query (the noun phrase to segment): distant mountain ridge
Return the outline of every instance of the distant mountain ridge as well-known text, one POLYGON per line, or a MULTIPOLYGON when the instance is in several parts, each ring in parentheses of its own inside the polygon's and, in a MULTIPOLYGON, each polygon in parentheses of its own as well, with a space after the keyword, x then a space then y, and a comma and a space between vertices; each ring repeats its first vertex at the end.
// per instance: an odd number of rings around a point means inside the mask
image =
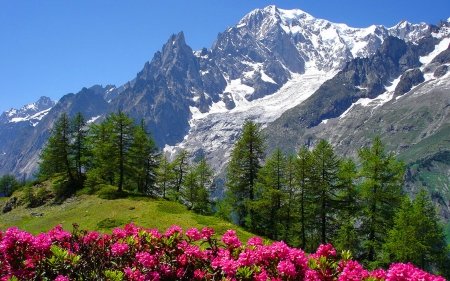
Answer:
MULTIPOLYGON (((0 128, 0 144, 4 154, 0 156, 0 174, 12 173, 18 176, 31 176, 37 169, 38 155, 55 120, 63 112, 73 115, 79 110, 85 115, 86 120, 99 121, 112 111, 122 110, 137 120, 144 120, 160 147, 170 154, 182 149, 189 149, 193 154, 203 150, 218 173, 224 169, 231 148, 245 119, 252 118, 270 130, 279 124, 288 111, 311 102, 324 87, 336 79, 353 83, 352 88, 340 87, 340 93, 345 96, 347 88, 356 95, 344 98, 344 102, 328 113, 310 112, 315 119, 299 130, 311 129, 326 119, 337 117, 361 98, 376 98, 383 93, 387 84, 411 68, 419 68, 422 64, 419 58, 433 51, 436 44, 448 36, 449 21, 441 22, 436 26, 423 23, 413 24, 403 21, 391 28, 375 25, 365 28, 354 28, 316 18, 300 10, 286 10, 269 6, 263 9, 256 9, 245 16, 235 25, 220 33, 210 49, 193 50, 186 44, 183 32, 171 35, 166 43, 132 80, 119 87, 97 85, 90 88, 83 88, 79 93, 66 95, 57 103, 48 108, 32 123, 12 122, 31 115, 8 112, 3 113, 0 124, 8 124, 9 129, 0 128), (386 76, 373 70, 380 66, 390 73, 386 76)), ((405 78, 403 90, 398 90, 407 94, 410 80, 419 81, 415 77, 405 78)), ((294 148, 305 142, 293 136, 288 146, 294 148)), ((445 63, 439 63, 441 79, 446 79, 445 63)), ((296 121, 288 121, 280 126, 293 127, 296 121)))

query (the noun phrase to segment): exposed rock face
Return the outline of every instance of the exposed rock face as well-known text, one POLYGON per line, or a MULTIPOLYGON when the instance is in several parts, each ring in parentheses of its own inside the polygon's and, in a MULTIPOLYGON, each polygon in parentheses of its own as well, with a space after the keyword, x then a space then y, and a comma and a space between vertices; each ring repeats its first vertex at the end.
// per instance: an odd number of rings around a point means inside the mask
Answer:
POLYGON ((17 198, 18 197, 12 197, 11 199, 10 197, 10 201, 9 199, 6 204, 3 206, 2 210, 2 214, 9 212, 16 206, 17 198))
POLYGON ((445 73, 446 75, 449 69, 449 66, 445 65, 442 65, 437 68, 436 69, 433 75, 434 77, 439 78, 445 75, 445 73))
POLYGON ((395 97, 402 95, 408 92, 412 89, 412 87, 417 85, 425 81, 423 74, 420 69, 416 68, 415 69, 408 71, 405 72, 401 77, 400 81, 397 85, 395 89, 394 96, 395 97))
MULTIPOLYGON (((222 169, 229 151, 245 118, 254 118, 257 122, 270 123, 287 110, 295 106, 306 108, 292 124, 289 120, 281 121, 282 128, 313 128, 325 118, 337 117, 359 98, 373 98, 382 93, 387 82, 395 78, 408 69, 421 67, 418 57, 427 55, 441 37, 430 36, 431 32, 438 32, 441 27, 403 22, 391 28, 373 25, 367 28, 353 28, 314 17, 300 10, 285 10, 272 6, 250 12, 235 25, 220 33, 211 48, 194 51, 186 44, 183 33, 174 34, 133 79, 121 86, 94 86, 75 94, 66 95, 38 122, 11 126, 9 130, 14 137, 0 144, 0 172, 30 175, 35 171, 39 153, 43 146, 55 119, 63 112, 71 114, 81 111, 87 120, 99 122, 109 113, 122 110, 137 120, 144 120, 160 148, 185 148, 194 152, 203 149, 215 167, 222 169), (335 79, 325 83, 313 97, 309 98, 325 80, 340 71, 335 79)), ((0 129, 0 139, 9 131, 0 129)))

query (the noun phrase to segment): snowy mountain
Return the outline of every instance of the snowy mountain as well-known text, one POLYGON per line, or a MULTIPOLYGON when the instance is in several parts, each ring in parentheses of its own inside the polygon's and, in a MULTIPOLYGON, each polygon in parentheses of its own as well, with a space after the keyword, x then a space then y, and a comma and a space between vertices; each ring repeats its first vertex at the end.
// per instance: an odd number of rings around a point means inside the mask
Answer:
MULTIPOLYGON (((448 35, 448 21, 433 25, 402 22, 391 28, 373 25, 367 28, 354 28, 316 18, 300 10, 285 10, 272 6, 250 12, 234 26, 220 33, 210 49, 193 50, 186 44, 183 32, 172 35, 164 45, 133 79, 120 87, 109 86, 96 86, 63 97, 39 123, 33 123, 34 127, 24 129, 4 150, 5 155, 0 158, 0 173, 31 174, 37 169, 37 158, 54 121, 62 112, 74 113, 78 110, 82 111, 87 120, 100 120, 110 112, 122 110, 137 120, 144 120, 160 147, 172 155, 181 149, 188 149, 193 155, 202 150, 218 173, 223 171, 231 148, 245 119, 251 117, 268 129, 277 128, 279 132, 296 135, 283 142, 293 149, 303 144, 303 140, 296 137, 297 130, 288 131, 277 127, 288 112, 298 112, 298 107, 309 104, 327 91, 323 85, 329 85, 334 78, 353 83, 351 87, 340 87, 338 92, 329 91, 330 101, 346 95, 346 89, 350 89, 351 96, 332 110, 310 111, 309 115, 317 117, 299 130, 317 126, 323 121, 339 116, 362 98, 376 99, 392 81, 408 70, 423 67, 419 58, 428 56, 448 35)), ((30 115, 16 115, 4 112, 8 125, 15 118, 25 118, 30 115)), ((295 121, 286 121, 281 128, 295 128, 295 121)), ((408 83, 412 78, 405 79, 403 91, 408 88, 408 83)), ((435 68, 443 68, 446 64, 441 64, 435 68)))
POLYGON ((52 100, 48 97, 42 96, 37 102, 29 104, 24 106, 20 109, 12 109, 8 111, 3 112, 0 116, 0 124, 13 123, 23 122, 27 122, 34 127, 48 112, 57 102, 52 100))

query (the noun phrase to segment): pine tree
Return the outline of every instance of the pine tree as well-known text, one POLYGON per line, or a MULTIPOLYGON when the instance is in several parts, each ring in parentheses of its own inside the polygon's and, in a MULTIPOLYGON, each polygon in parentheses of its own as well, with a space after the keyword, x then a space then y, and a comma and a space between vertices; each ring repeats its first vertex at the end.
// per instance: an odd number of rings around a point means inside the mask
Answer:
POLYGON ((341 206, 339 194, 342 188, 338 185, 339 181, 338 174, 340 165, 340 161, 335 154, 332 146, 326 140, 321 140, 317 146, 312 152, 311 167, 311 187, 315 190, 311 190, 313 202, 316 202, 315 222, 317 229, 320 234, 320 243, 325 244, 330 242, 336 234, 337 228, 335 219, 337 215, 341 210, 341 206))
POLYGON ((72 146, 72 151, 73 157, 75 164, 77 176, 80 180, 83 176, 83 169, 85 169, 86 156, 87 150, 86 140, 88 132, 87 132, 85 119, 82 113, 78 112, 71 122, 71 132, 73 141, 72 146))
POLYGON ((52 129, 46 146, 40 156, 41 162, 39 163, 41 176, 53 176, 57 174, 64 174, 70 183, 75 183, 75 178, 74 173, 75 167, 72 161, 71 128, 70 126, 71 122, 67 114, 63 113, 55 123, 53 129, 52 129))
POLYGON ((357 214, 360 214, 360 203, 359 194, 356 183, 358 174, 355 163, 352 159, 342 160, 338 174, 339 184, 341 191, 339 195, 341 198, 341 210, 337 215, 337 221, 339 229, 336 239, 332 243, 336 248, 338 250, 349 250, 355 255, 359 255, 361 250, 360 243, 359 244, 360 239, 355 226, 358 219, 357 214))
POLYGON ((109 118, 98 124, 91 124, 87 140, 92 160, 88 164, 87 180, 86 185, 91 188, 92 188, 99 184, 107 184, 111 185, 115 184, 115 173, 117 165, 114 156, 116 148, 115 148, 112 136, 112 128, 113 124, 109 118))
POLYGON ((281 149, 277 148, 266 161, 265 165, 258 171, 256 188, 255 189, 255 199, 249 203, 249 209, 252 210, 254 215, 252 219, 253 227, 256 232, 273 239, 277 240, 279 236, 279 230, 282 226, 281 217, 281 207, 285 202, 285 177, 284 173, 285 167, 285 157, 281 149))
POLYGON ((182 150, 176 157, 174 161, 173 162, 173 171, 175 175, 175 179, 176 177, 174 188, 171 195, 175 201, 179 201, 179 196, 184 184, 186 174, 189 172, 189 151, 185 150, 182 150))
POLYGON ((292 246, 293 246, 296 240, 296 231, 295 226, 298 219, 298 212, 299 208, 298 199, 298 188, 296 176, 296 157, 294 154, 290 154, 285 158, 284 177, 284 201, 280 211, 280 218, 281 222, 280 237, 287 243, 292 246))
POLYGON ((394 226, 389 232, 384 248, 391 258, 386 263, 399 262, 405 263, 410 262, 416 266, 426 271, 436 273, 436 269, 445 270, 445 264, 448 265, 448 252, 446 248, 445 236, 442 224, 439 221, 436 210, 431 201, 427 192, 423 188, 412 202, 407 198, 404 199, 401 207, 396 214, 394 220, 394 226))
POLYGON ((366 147, 358 151, 359 158, 362 163, 360 175, 362 181, 360 187, 361 191, 362 211, 362 223, 360 227, 364 253, 363 258, 368 262, 370 266, 375 266, 374 262, 386 238, 388 231, 392 228, 394 216, 401 203, 402 197, 401 191, 404 168, 403 163, 396 160, 392 154, 387 154, 384 150, 384 146, 379 137, 375 137, 371 148, 366 147))
POLYGON ((119 192, 123 191, 126 173, 130 173, 131 168, 129 164, 129 155, 130 148, 133 142, 134 132, 134 125, 133 127, 134 120, 127 115, 123 112, 119 110, 117 114, 112 113, 109 118, 112 124, 112 132, 111 136, 114 144, 115 150, 114 157, 113 161, 117 163, 118 167, 118 177, 117 184, 119 192))
POLYGON ((237 221, 238 225, 245 225, 253 230, 252 219, 252 213, 248 208, 249 203, 255 199, 255 186, 257 178, 257 174, 265 157, 265 141, 266 137, 262 134, 260 127, 254 121, 247 119, 244 123, 241 133, 236 142, 232 151, 229 163, 227 169, 227 180, 226 185, 228 189, 227 194, 227 199, 234 213, 237 217, 237 221))
POLYGON ((0 194, 2 194, 7 197, 11 196, 14 191, 19 188, 20 184, 14 176, 10 174, 6 174, 0 178, 0 194))
POLYGON ((144 121, 142 119, 139 126, 134 126, 133 140, 129 150, 129 160, 131 168, 130 177, 131 182, 135 185, 138 192, 150 195, 155 195, 154 185, 156 178, 156 172, 157 162, 155 154, 157 150, 157 146, 156 143, 147 131, 144 121))
POLYGON ((159 156, 159 161, 158 167, 156 171, 156 185, 158 193, 164 198, 168 197, 167 196, 168 191, 173 188, 176 178, 176 176, 174 172, 174 166, 162 152, 159 156))
POLYGON ((298 190, 297 195, 297 199, 299 211, 300 243, 300 247, 305 250, 307 246, 307 232, 312 224, 312 215, 314 211, 314 205, 311 198, 312 192, 311 180, 312 166, 312 155, 305 145, 299 151, 295 163, 296 171, 295 176, 298 190))

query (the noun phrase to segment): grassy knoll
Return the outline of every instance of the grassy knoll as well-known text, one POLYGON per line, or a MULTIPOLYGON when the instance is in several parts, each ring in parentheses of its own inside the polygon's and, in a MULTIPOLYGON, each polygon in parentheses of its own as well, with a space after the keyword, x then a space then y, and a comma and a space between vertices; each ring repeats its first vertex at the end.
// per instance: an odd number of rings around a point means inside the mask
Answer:
MULTIPOLYGON (((156 228, 163 232, 172 225, 179 225, 185 230, 194 227, 201 229, 206 226, 214 229, 219 236, 229 229, 235 229, 243 242, 253 235, 230 223, 213 216, 202 216, 188 210, 181 204, 161 199, 153 199, 145 197, 133 196, 111 200, 103 199, 96 195, 89 195, 85 194, 69 198, 60 204, 52 204, 48 203, 42 206, 34 208, 26 208, 24 204, 17 207, 5 214, 0 214, 0 230, 5 230, 10 227, 16 226, 23 230, 35 234, 45 232, 59 224, 66 230, 71 231, 73 223, 78 223, 81 229, 94 230, 109 234, 114 227, 121 227, 125 224, 132 222, 137 225, 146 228, 156 228)), ((0 198, 0 210, 6 202, 8 198, 0 198)), ((14 194, 19 197, 21 193, 14 194)))

